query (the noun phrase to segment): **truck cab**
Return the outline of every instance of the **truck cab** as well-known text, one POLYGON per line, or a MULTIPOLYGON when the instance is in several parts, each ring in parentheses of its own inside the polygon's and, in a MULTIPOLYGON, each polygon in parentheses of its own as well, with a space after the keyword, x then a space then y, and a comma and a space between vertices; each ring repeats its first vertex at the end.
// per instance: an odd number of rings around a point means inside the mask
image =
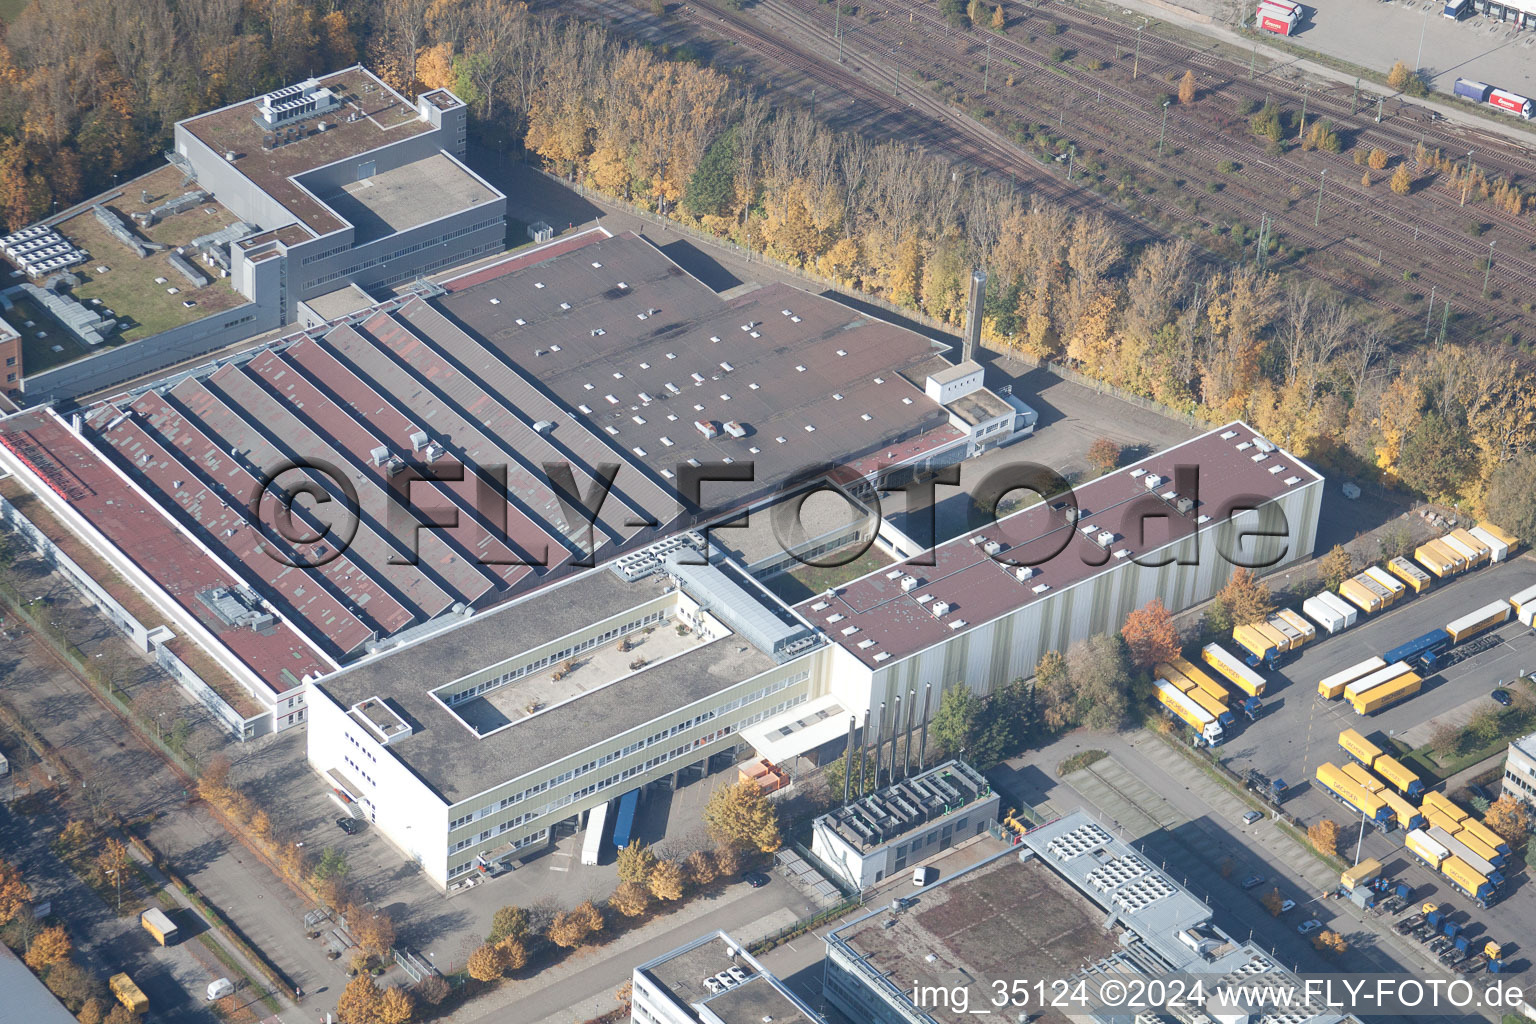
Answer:
POLYGON ((1459 20, 1471 12, 1472 8, 1471 0, 1450 0, 1444 4, 1442 15, 1454 21, 1459 20))

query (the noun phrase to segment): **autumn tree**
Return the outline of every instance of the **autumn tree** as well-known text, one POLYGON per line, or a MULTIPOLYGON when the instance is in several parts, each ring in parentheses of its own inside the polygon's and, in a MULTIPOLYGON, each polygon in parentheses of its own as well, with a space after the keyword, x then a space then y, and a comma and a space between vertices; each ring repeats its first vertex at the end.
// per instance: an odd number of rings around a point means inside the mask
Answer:
POLYGON ((749 779, 718 788, 710 797, 703 816, 709 834, 713 840, 722 845, 736 845, 746 849, 772 853, 782 845, 776 810, 758 785, 749 779))
POLYGON ((138 1018, 120 1003, 112 1006, 103 1020, 103 1024, 138 1024, 138 1018))
POLYGON ((1395 194, 1406 195, 1410 192, 1412 185, 1412 178, 1405 161, 1399 164, 1389 181, 1389 187, 1395 194))
POLYGON ((100 879, 120 886, 124 880, 123 876, 127 868, 129 859, 125 845, 115 838, 108 837, 95 861, 95 867, 100 879))
POLYGON ((24 957, 26 964, 36 971, 41 971, 68 958, 72 947, 67 931, 61 926, 51 926, 42 930, 36 937, 24 957))
POLYGON ((347 916, 348 926, 361 949, 382 961, 394 946, 396 937, 394 922, 388 914, 371 908, 352 909, 347 916))
POLYGON ((1274 605, 1273 593, 1248 569, 1240 567, 1235 569, 1229 580, 1218 592, 1214 600, 1212 612, 1224 613, 1229 627, 1261 621, 1272 612, 1274 605))
POLYGON ((1385 169, 1389 161, 1389 156, 1385 151, 1379 148, 1372 148, 1367 157, 1367 163, 1368 167, 1374 170, 1381 170, 1385 169))
POLYGON ((1273 916, 1277 917, 1281 914, 1285 899, 1278 888, 1273 888, 1261 898, 1264 906, 1273 916))
POLYGON ((972 26, 980 28, 988 21, 988 15, 984 3, 980 0, 969 0, 967 7, 967 16, 972 26))
POLYGON ((1349 944, 1346 938, 1337 931, 1325 929, 1313 936, 1312 941, 1314 946, 1318 951, 1337 955, 1341 955, 1349 950, 1349 944))
POLYGON ((684 893, 686 874, 684 868, 677 860, 662 860, 657 864, 649 880, 650 893, 662 901, 675 901, 681 899, 684 893))
POLYGON ((382 996, 371 974, 363 972, 356 975, 349 981, 338 1000, 337 1015, 341 1024, 379 1024, 379 1013, 382 1001, 382 996))
POLYGON ((527 946, 523 941, 508 937, 496 944, 501 953, 505 972, 514 972, 522 969, 527 965, 529 958, 527 946))
POLYGON ((1531 830, 1531 825, 1529 812, 1525 804, 1505 793, 1492 803, 1484 817, 1484 824, 1508 843, 1512 849, 1520 849, 1526 842, 1531 830))
MULTIPOLYGON (((499 944, 486 943, 480 946, 470 954, 467 963, 467 969, 471 977, 477 981, 489 982, 501 979, 506 969, 506 958, 505 953, 499 944)), ((555 938, 552 928, 551 939, 555 938)))
POLYGON ((1328 589, 1336 593, 1343 582, 1355 574, 1353 557, 1342 545, 1336 544, 1318 562, 1319 577, 1328 589))
POLYGON ((1338 824, 1330 819, 1323 819, 1308 827, 1308 838, 1318 851, 1330 856, 1336 855, 1340 833, 1338 824))
POLYGON ((17 867, 0 858, 0 925, 7 924, 32 902, 33 894, 17 867))
POLYGON ((1001 5, 994 6, 990 24, 992 31, 1002 33, 1006 27, 1006 17, 1003 9, 1001 5))
POLYGON ((657 858, 653 850, 641 841, 636 840, 618 851, 616 862, 617 876, 622 882, 634 882, 646 886, 657 863, 657 858))
POLYGON ((1180 82, 1178 90, 1178 98, 1180 103, 1186 105, 1192 103, 1196 97, 1197 87, 1195 73, 1191 69, 1186 71, 1180 82))
POLYGON ((1116 467, 1121 457, 1122 451, 1121 446, 1112 439, 1100 436, 1090 445, 1087 455, 1087 460, 1090 466, 1100 475, 1107 474, 1116 467))
POLYGON ((1131 660, 1136 666, 1146 667, 1178 657, 1182 645, 1171 615, 1159 597, 1154 599, 1145 606, 1129 613, 1120 633, 1129 651, 1131 660))
POLYGON ((99 997, 93 996, 86 999, 76 1016, 80 1024, 102 1024, 107 1013, 107 1004, 99 997))
POLYGON ((705 850, 695 850, 686 857, 684 864, 690 883, 696 887, 704 887, 714 881, 717 876, 717 867, 709 851, 705 850))
POLYGON ((1387 84, 1394 90, 1401 91, 1405 89, 1412 73, 1403 61, 1399 60, 1392 65, 1387 77, 1387 84))
POLYGON ((638 881, 628 880, 620 883, 609 897, 608 904, 625 917, 636 917, 645 912, 650 902, 650 892, 646 885, 638 881))
POLYGON ((423 1001, 432 1006, 439 1006, 450 993, 450 985, 438 974, 428 974, 422 978, 415 988, 416 993, 423 1001))
POLYGON ((493 944, 509 938, 519 941, 525 941, 529 933, 530 921, 528 912, 520 907, 508 905, 500 908, 493 913, 491 930, 486 941, 493 944))
POLYGON ((602 927, 603 922, 600 910, 589 900, 573 910, 556 914, 548 930, 548 938, 559 947, 569 949, 578 947, 583 944, 602 927))
POLYGON ((415 1009, 413 997, 404 989, 395 985, 384 989, 378 1005, 378 1024, 410 1024, 415 1009))

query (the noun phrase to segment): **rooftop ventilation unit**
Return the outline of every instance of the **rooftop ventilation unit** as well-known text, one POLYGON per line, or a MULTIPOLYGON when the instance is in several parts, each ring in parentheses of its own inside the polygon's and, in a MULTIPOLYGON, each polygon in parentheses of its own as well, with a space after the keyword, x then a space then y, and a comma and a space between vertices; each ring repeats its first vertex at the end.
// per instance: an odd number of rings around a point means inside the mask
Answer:
POLYGON ((1300 478, 1295 476, 1285 478, 1284 483, 1288 486, 1294 486, 1295 484, 1300 482, 1300 478))
POLYGON ((951 605, 947 602, 943 601, 934 601, 929 606, 929 611, 937 618, 942 617, 948 613, 951 609, 951 605))
POLYGON ((878 663, 887 660, 891 657, 890 653, 886 651, 882 651, 875 654, 874 653, 873 660, 878 663))
POLYGON ((1042 583, 1031 588, 1033 593, 1037 594, 1043 594, 1051 589, 1049 585, 1042 583))
POLYGON ((1161 493, 1162 499, 1170 503, 1176 501, 1179 496, 1177 492, 1172 490, 1161 493))
POLYGON ((1081 533, 1086 536, 1090 536, 1096 532, 1098 528, 1094 524, 1086 524, 1079 528, 1081 533))
POLYGON ((900 584, 902 592, 910 592, 918 585, 918 581, 916 577, 910 575, 906 575, 901 578, 900 584))
POLYGON ((1220 434, 1221 439, 1225 440, 1229 440, 1237 435, 1237 431, 1231 430, 1227 430, 1220 434))
POLYGON ((1181 497, 1175 502, 1176 507, 1181 514, 1186 515, 1193 511, 1195 504, 1193 500, 1187 497, 1181 497))
POLYGON ((1257 463, 1265 461, 1269 456, 1268 452, 1261 451, 1251 456, 1251 461, 1257 463))
POLYGON ((1208 515, 1202 514, 1197 517, 1197 524, 1203 525, 1209 522, 1211 517, 1208 515))
POLYGON ((1258 448, 1261 452, 1270 453, 1275 452, 1277 449, 1273 443, 1261 436, 1253 436, 1252 441, 1253 445, 1258 448))
POLYGON ((1286 467, 1280 464, 1276 464, 1267 469, 1270 474, 1275 475, 1285 471, 1286 467))
POLYGON ((1239 443, 1235 446, 1237 451, 1246 451, 1254 446, 1250 443, 1245 441, 1239 443))
POLYGON ((962 619, 956 619, 948 623, 949 628, 952 630, 959 630, 965 628, 968 624, 966 620, 962 619))
POLYGON ((1130 556, 1130 550, 1121 548, 1115 551, 1113 556, 1117 559, 1124 559, 1130 556))
POLYGON ((1095 541, 1099 546, 1107 548, 1117 537, 1112 531, 1102 531, 1095 536, 1095 541))
POLYGON ((989 555, 997 555, 1002 549, 1002 545, 994 539, 987 539, 981 546, 983 551, 989 555))
POLYGON ((703 435, 707 439, 711 439, 718 436, 719 431, 712 421, 700 421, 696 420, 694 425, 703 435))
POLYGON ((387 446, 380 446, 372 449, 370 453, 373 464, 376 467, 382 466, 389 456, 389 450, 387 446))
POLYGON ((413 452, 419 452, 428 444, 429 438, 425 431, 416 431, 410 435, 409 440, 411 442, 413 452))
POLYGON ((724 425, 725 432, 735 438, 745 438, 747 431, 738 421, 727 421, 724 425))
POLYGON ((1149 490, 1154 490, 1164 482, 1162 477, 1149 473, 1143 477, 1143 484, 1149 490))
POLYGON ((1027 566, 1017 566, 1014 570, 1014 575, 1016 579, 1022 582, 1031 579, 1035 575, 1036 571, 1033 567, 1027 566))
POLYGON ((1145 474, 1145 469, 1141 468, 1136 468, 1129 471, 1129 475, 1134 479, 1139 477, 1145 474))
POLYGON ((933 596, 930 594, 921 594, 916 597, 915 600, 919 605, 924 605, 933 600, 933 596))

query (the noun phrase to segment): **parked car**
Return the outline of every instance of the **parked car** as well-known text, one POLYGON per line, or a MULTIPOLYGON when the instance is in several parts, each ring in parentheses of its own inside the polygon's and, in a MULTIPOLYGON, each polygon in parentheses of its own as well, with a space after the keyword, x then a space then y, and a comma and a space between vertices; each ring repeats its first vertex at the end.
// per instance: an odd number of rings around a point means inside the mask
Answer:
POLYGON ((769 876, 761 872, 753 871, 748 871, 742 876, 742 880, 752 888, 760 888, 766 886, 770 881, 769 876))
POLYGON ((1250 825, 1263 819, 1264 815, 1261 811, 1252 810, 1243 815, 1242 820, 1245 825, 1250 825))
POLYGON ((922 887, 930 884, 938 878, 938 869, 931 866, 921 866, 913 869, 912 882, 915 887, 922 887))
POLYGON ((348 817, 339 817, 336 821, 337 826, 347 835, 354 835, 361 831, 361 827, 355 819, 348 817))
POLYGON ((1296 907, 1296 901, 1292 899, 1285 899, 1280 908, 1280 913, 1283 914, 1288 912, 1296 907))
POLYGON ((1250 890, 1265 883, 1266 879, 1263 875, 1256 874, 1250 876, 1242 881, 1241 886, 1243 890, 1250 890))
POLYGON ((1322 923, 1316 919, 1309 919, 1297 927, 1298 934, 1306 935, 1322 927, 1322 923))
POLYGON ((1506 689, 1500 688, 1496 688, 1490 694, 1491 698, 1497 703, 1503 706, 1510 706, 1513 702, 1510 694, 1506 689))

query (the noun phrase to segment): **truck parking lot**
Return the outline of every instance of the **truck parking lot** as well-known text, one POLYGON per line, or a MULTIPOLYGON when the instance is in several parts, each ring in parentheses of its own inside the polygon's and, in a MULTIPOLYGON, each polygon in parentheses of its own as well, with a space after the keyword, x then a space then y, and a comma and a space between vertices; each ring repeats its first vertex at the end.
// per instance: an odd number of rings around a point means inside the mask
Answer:
MULTIPOLYGON (((1359 821, 1313 780, 1319 764, 1345 764, 1349 760, 1338 744, 1339 731, 1352 727, 1386 748, 1394 737, 1417 747, 1429 741, 1433 720, 1461 724, 1483 709, 1497 708, 1489 693, 1536 666, 1536 633, 1515 620, 1455 647, 1425 679, 1421 693, 1373 715, 1356 715, 1346 700, 1325 701, 1317 695, 1317 681, 1447 623, 1498 598, 1506 597, 1536 583, 1536 559, 1524 557, 1435 583, 1433 588, 1330 638, 1321 635, 1294 660, 1269 674, 1264 713, 1257 721, 1243 725, 1218 751, 1226 765, 1240 773, 1254 768, 1272 778, 1283 778, 1292 789, 1284 809, 1308 825, 1327 817, 1343 825, 1340 845, 1347 861, 1354 858, 1359 821)), ((1483 911, 1403 851, 1403 831, 1383 833, 1367 828, 1360 856, 1379 858, 1388 873, 1414 885, 1414 902, 1438 901, 1467 912, 1497 940, 1512 940, 1536 915, 1536 895, 1518 861, 1511 864, 1502 900, 1483 911)), ((1530 956, 1516 953, 1510 965, 1520 970, 1530 966, 1530 956)))

